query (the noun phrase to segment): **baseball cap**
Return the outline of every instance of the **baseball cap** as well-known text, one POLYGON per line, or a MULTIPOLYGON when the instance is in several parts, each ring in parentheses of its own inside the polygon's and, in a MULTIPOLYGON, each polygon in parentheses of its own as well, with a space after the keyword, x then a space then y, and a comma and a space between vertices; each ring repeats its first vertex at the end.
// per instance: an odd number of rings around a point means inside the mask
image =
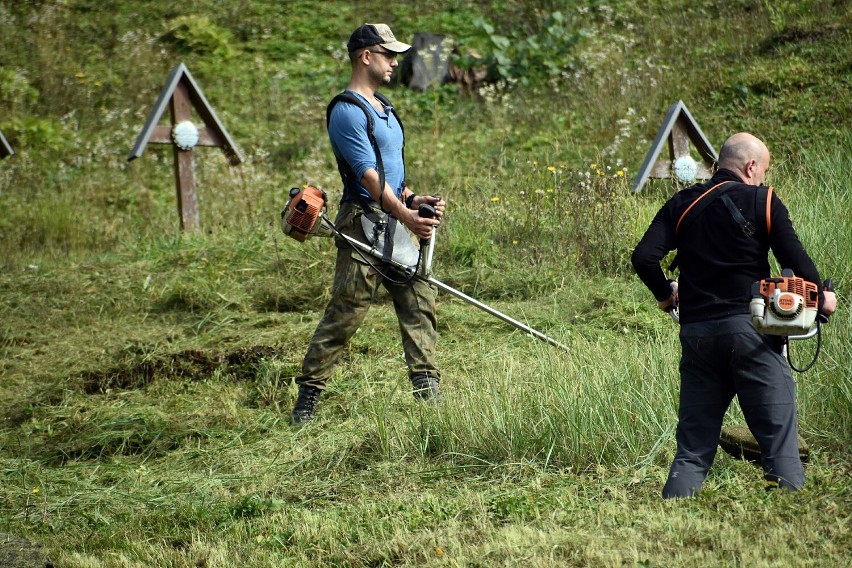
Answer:
POLYGON ((359 49, 376 45, 380 45, 387 50, 396 53, 403 53, 411 49, 411 45, 406 44, 397 40, 389 27, 385 24, 372 24, 366 23, 355 30, 352 34, 347 44, 347 48, 350 53, 359 49))

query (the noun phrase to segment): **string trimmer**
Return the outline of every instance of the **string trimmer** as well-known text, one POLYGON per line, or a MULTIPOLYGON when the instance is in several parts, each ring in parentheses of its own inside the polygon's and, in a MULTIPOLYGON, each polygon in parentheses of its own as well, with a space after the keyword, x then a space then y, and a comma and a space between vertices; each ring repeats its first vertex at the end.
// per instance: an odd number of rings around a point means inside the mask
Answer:
MULTIPOLYGON (((817 361, 821 345, 821 324, 827 323, 829 317, 818 313, 819 290, 816 284, 795 276, 791 270, 784 269, 779 277, 763 279, 753 283, 751 291, 750 313, 754 327, 758 332, 770 335, 783 336, 785 340, 784 351, 791 369, 800 372, 808 371, 817 361), (803 368, 796 367, 791 358, 789 344, 790 340, 806 340, 817 336, 817 346, 812 361, 803 368)), ((732 425, 721 429, 719 445, 726 452, 737 459, 741 458, 754 463, 760 463, 761 448, 746 425, 732 425)), ((804 463, 809 460, 809 449, 802 437, 798 436, 799 455, 804 463)), ((824 282, 823 289, 834 292, 833 282, 829 279, 824 282)), ((674 320, 679 321, 677 309, 673 308, 669 310, 674 320)))
MULTIPOLYGON (((827 323, 829 317, 818 313, 818 303, 819 293, 817 285, 795 276, 791 269, 783 269, 779 277, 763 279, 753 283, 751 292, 750 313, 754 327, 760 333, 785 337, 784 349, 790 368, 798 372, 805 372, 815 365, 821 346, 821 324, 827 323), (817 336, 817 345, 814 356, 810 363, 802 368, 797 368, 790 357, 789 342, 809 339, 817 336)), ((824 290, 834 292, 832 280, 826 279, 823 285, 824 290)), ((675 321, 680 322, 677 308, 673 307, 668 310, 675 321)))
MULTIPOLYGON (((361 221, 368 243, 362 242, 340 232, 326 215, 327 197, 324 191, 309 185, 302 188, 291 188, 287 203, 281 213, 283 233, 301 242, 316 236, 329 237, 335 235, 347 241, 370 264, 387 278, 394 279, 374 263, 378 262, 391 267, 403 276, 403 282, 416 278, 423 280, 448 293, 555 347, 568 351, 567 346, 491 307, 439 281, 432 276, 432 263, 438 227, 433 228, 433 236, 418 249, 413 243, 406 230, 398 220, 388 215, 376 223, 369 220, 366 215, 361 215, 361 221)), ((418 212, 421 217, 435 217, 435 211, 431 205, 421 205, 418 212)))

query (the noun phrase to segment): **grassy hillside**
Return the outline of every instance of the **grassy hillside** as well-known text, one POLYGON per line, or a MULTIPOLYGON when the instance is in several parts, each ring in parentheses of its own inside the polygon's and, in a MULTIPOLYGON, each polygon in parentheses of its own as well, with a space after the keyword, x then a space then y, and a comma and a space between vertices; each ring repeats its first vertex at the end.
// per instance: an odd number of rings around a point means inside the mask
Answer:
MULTIPOLYGON (((849 530, 852 421, 852 327, 848 307, 852 240, 847 175, 852 167, 852 10, 847 2, 730 0, 710 2, 437 1, 421 3, 196 0, 180 3, 69 0, 1 3, 0 17, 0 129, 17 152, 0 165, 0 532, 42 542, 58 566, 247 566, 294 565, 845 566, 852 549, 849 530), (765 494, 755 467, 720 454, 700 498, 665 504, 658 497, 674 449, 678 351, 676 331, 629 268, 628 255, 657 208, 677 187, 668 180, 653 181, 638 195, 628 188, 670 104, 682 99, 716 148, 734 131, 749 130, 766 140, 774 159, 771 182, 788 207, 801 238, 822 272, 839 286, 840 311, 826 327, 817 367, 797 377, 801 430, 811 449, 807 488, 796 495, 765 494), (432 408, 411 400, 391 305, 378 304, 354 338, 321 405, 318 421, 298 430, 286 424, 301 358, 329 293, 334 251, 328 239, 299 244, 281 235, 277 218, 290 187, 310 182, 326 188, 335 204, 341 189, 324 130, 324 106, 349 79, 344 44, 352 29, 365 21, 385 21, 404 42, 419 30, 450 35, 467 64, 490 65, 492 78, 470 97, 451 84, 420 93, 402 87, 386 90, 406 121, 408 167, 415 192, 440 192, 449 202, 436 253, 435 276, 570 346, 564 354, 445 294, 439 297, 440 358, 446 402, 432 408), (171 148, 151 145, 140 160, 126 159, 170 71, 184 61, 246 158, 234 169, 216 148, 195 151, 202 230, 184 235, 178 229, 171 148)), ((792 345, 799 365, 813 356, 813 341, 792 345)), ((743 421, 735 404, 727 422, 743 421)))

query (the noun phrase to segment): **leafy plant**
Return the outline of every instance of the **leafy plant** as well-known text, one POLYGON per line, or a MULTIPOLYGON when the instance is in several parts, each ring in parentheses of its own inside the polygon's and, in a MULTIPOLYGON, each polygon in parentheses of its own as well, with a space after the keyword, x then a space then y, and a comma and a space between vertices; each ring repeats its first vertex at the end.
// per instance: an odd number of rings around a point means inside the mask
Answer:
POLYGON ((213 56, 226 59, 234 57, 238 52, 233 41, 233 34, 227 29, 219 26, 212 22, 208 16, 191 14, 175 18, 167 24, 167 31, 163 34, 163 38, 170 41, 179 49, 185 52, 213 56))
POLYGON ((6 105, 13 114, 18 108, 28 106, 34 104, 38 97, 38 90, 31 85, 24 74, 16 70, 0 66, 0 104, 6 105))
POLYGON ((537 33, 529 35, 521 31, 513 31, 506 35, 498 33, 493 25, 483 18, 477 20, 477 27, 488 38, 490 53, 482 57, 467 55, 457 59, 456 62, 464 67, 486 65, 491 80, 516 81, 523 85, 533 85, 559 78, 566 70, 571 68, 573 64, 571 57, 573 48, 580 38, 580 34, 569 31, 567 18, 558 10, 548 16, 537 33))
POLYGON ((2 124, 2 129, 6 137, 16 145, 22 148, 60 150, 67 148, 69 133, 64 126, 53 119, 48 117, 14 116, 2 124))

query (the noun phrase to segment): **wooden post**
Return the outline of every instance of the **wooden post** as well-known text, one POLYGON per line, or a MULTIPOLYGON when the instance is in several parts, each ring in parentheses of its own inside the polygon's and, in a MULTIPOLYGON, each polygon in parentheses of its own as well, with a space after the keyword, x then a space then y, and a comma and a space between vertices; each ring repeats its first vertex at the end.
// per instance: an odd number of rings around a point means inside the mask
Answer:
MULTIPOLYGON (((193 149, 182 149, 176 144, 172 144, 173 148, 178 209, 182 230, 196 230, 200 224, 200 220, 194 174, 193 149)), ((170 103, 170 108, 173 125, 191 119, 191 109, 188 86, 185 81, 181 81, 177 84, 170 103)))
POLYGON ((683 115, 679 115, 669 135, 669 153, 672 164, 678 157, 688 155, 690 153, 689 149, 690 143, 687 129, 686 120, 683 115))

